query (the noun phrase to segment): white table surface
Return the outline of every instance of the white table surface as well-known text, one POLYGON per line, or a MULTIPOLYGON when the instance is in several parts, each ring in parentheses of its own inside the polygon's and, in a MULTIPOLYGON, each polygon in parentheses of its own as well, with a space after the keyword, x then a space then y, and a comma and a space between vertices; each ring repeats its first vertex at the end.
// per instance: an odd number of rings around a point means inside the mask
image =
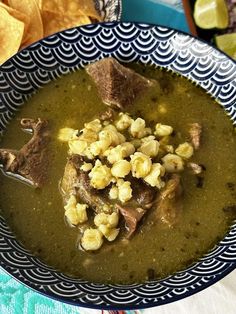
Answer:
POLYGON ((236 270, 227 276, 220 281, 208 288, 190 297, 184 299, 177 302, 165 305, 158 308, 154 308, 149 310, 144 311, 145 314, 152 314, 156 313, 161 314, 221 314, 236 314, 236 270))
MULTIPOLYGON (((173 303, 141 311, 140 310, 141 314, 236 314, 236 270, 235 270, 220 281, 208 288, 192 296, 173 303)), ((101 314, 101 311, 81 309, 81 314, 101 314)), ((105 311, 105 313, 109 312, 105 311)))

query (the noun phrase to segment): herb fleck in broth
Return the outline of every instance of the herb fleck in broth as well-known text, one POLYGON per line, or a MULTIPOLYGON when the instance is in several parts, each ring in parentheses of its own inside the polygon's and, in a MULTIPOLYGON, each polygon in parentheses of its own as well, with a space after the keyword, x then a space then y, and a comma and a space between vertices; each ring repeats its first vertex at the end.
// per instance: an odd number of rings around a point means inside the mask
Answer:
MULTIPOLYGON (((51 145, 51 163, 48 184, 39 191, 1 175, 0 200, 1 211, 18 238, 25 246, 46 263, 73 277, 79 277, 96 282, 129 283, 166 276, 191 264, 215 245, 225 234, 236 215, 222 209, 236 204, 236 138, 231 122, 220 107, 202 90, 184 79, 156 69, 132 65, 139 73, 154 78, 160 83, 160 89, 152 89, 136 101, 135 106, 128 111, 133 115, 140 116, 151 123, 153 121, 171 125, 183 135, 183 140, 187 139, 188 123, 200 122, 203 126, 203 131, 201 147, 195 154, 193 159, 205 166, 204 179, 198 179, 187 171, 182 174, 184 192, 183 211, 178 223, 172 229, 161 223, 152 223, 152 214, 144 218, 145 222, 141 225, 127 246, 119 240, 113 243, 105 245, 99 252, 89 253, 78 250, 75 245, 78 235, 78 228, 69 228, 63 220, 64 210, 61 196, 58 189, 58 183, 63 174, 67 156, 67 144, 56 140, 59 129, 63 127, 82 129, 83 124, 106 109, 97 93, 95 86, 84 71, 78 71, 49 84, 41 90, 22 108, 17 117, 43 118, 48 119, 52 130, 53 139, 51 145)), ((18 118, 11 122, 0 146, 18 149, 29 139, 29 135, 21 132, 18 118)), ((173 136, 173 142, 178 141, 173 136)))

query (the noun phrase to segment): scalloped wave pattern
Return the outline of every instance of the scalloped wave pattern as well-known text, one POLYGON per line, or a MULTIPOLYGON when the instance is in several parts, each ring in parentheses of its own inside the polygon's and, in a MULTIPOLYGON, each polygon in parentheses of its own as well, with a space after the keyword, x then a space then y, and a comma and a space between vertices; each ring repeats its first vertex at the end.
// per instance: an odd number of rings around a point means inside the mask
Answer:
MULTIPOLYGON (((165 68, 178 73, 186 77, 204 88, 211 96, 216 97, 230 116, 233 122, 236 123, 236 64, 222 53, 210 46, 188 35, 166 28, 143 24, 121 23, 104 23, 106 24, 89 25, 68 30, 49 37, 37 43, 22 51, 4 64, 0 69, 0 129, 2 133, 15 113, 36 90, 52 80, 102 58, 112 56, 123 62, 139 62, 165 68)), ((93 308, 126 309, 151 307, 171 302, 195 293, 212 284, 234 269, 236 260, 236 225, 233 226, 228 234, 212 251, 186 270, 159 281, 127 286, 94 284, 85 281, 70 278, 45 265, 23 248, 17 241, 1 216, 0 218, 0 265, 13 276, 22 282, 40 292, 62 301, 93 308)))

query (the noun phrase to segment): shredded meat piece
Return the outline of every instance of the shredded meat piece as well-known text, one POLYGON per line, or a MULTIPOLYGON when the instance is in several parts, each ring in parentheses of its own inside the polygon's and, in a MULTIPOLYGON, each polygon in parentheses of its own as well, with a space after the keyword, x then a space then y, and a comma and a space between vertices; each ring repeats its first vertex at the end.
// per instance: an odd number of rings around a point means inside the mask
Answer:
POLYGON ((4 171, 8 173, 13 174, 20 178, 25 180, 29 183, 36 187, 42 187, 45 183, 47 179, 48 166, 49 162, 48 157, 48 146, 50 139, 50 134, 47 121, 39 119, 22 119, 21 124, 22 128, 27 131, 30 131, 33 135, 29 142, 22 147, 19 151, 15 150, 7 149, 0 149, 0 163, 2 166, 4 171))
POLYGON ((157 212, 157 217, 164 223, 171 227, 172 226, 176 223, 180 212, 181 212, 182 208, 182 188, 180 179, 180 175, 174 174, 172 176, 166 184, 166 185, 161 192, 159 196, 159 197, 156 214, 157 212))
POLYGON ((202 126, 198 123, 194 123, 190 124, 189 134, 190 134, 191 141, 193 145, 193 146, 196 150, 199 149, 200 145, 201 136, 202 130, 202 126))
POLYGON ((202 173, 203 169, 203 168, 202 166, 197 164, 193 162, 189 162, 187 165, 187 167, 191 169, 193 173, 194 174, 198 175, 202 173))
POLYGON ((86 67, 86 71, 92 78, 96 84, 100 95, 104 103, 110 106, 116 107, 120 109, 132 104, 138 94, 157 83, 156 81, 148 79, 138 74, 134 71, 121 65, 118 61, 113 58, 105 58, 90 65, 86 67))
POLYGON ((131 236, 136 230, 138 222, 140 221, 146 212, 145 210, 139 207, 137 208, 125 206, 125 207, 120 205, 116 205, 120 212, 123 216, 125 220, 126 223, 126 227, 128 231, 127 238, 130 238, 131 236))
POLYGON ((99 119, 102 121, 107 121, 111 122, 114 121, 115 117, 117 113, 114 109, 110 108, 109 108, 99 116, 99 119))
POLYGON ((77 182, 78 180, 77 171, 73 163, 69 160, 66 165, 65 167, 64 174, 61 180, 59 185, 60 191, 63 197, 64 203, 66 204, 71 195, 76 195, 76 185, 78 184, 77 182))

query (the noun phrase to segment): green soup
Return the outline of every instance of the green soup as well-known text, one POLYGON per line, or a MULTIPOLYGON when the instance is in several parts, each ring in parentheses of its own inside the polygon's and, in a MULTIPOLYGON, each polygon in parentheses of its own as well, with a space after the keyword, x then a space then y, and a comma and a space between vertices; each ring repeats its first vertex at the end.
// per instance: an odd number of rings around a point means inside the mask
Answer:
POLYGON ((18 149, 31 138, 20 130, 19 119, 24 117, 48 119, 52 132, 52 140, 50 148, 50 158, 49 181, 42 189, 36 189, 0 174, 0 210, 21 243, 44 262, 68 275, 102 283, 120 283, 124 284, 144 281, 151 277, 161 278, 185 268, 211 249, 223 238, 236 215, 222 209, 236 204, 236 136, 232 123, 220 106, 201 89, 183 78, 161 70, 135 65, 130 65, 146 77, 154 78, 159 82, 160 88, 153 88, 138 98, 133 107, 126 110, 133 115, 140 116, 151 123, 155 121, 170 125, 181 134, 183 142, 188 136, 188 123, 199 122, 203 127, 201 147, 194 155, 193 160, 205 166, 204 180, 200 186, 196 177, 186 170, 181 174, 184 191, 183 208, 179 221, 172 229, 160 222, 153 223, 153 215, 148 215, 140 225, 134 236, 125 244, 119 239, 113 243, 104 245, 98 252, 91 253, 78 250, 76 243, 78 235, 78 228, 70 228, 65 224, 63 202, 57 186, 63 174, 67 156, 68 145, 57 140, 59 128, 66 127, 81 129, 84 123, 91 120, 106 109, 98 95, 96 87, 84 70, 77 71, 49 84, 32 97, 10 124, 1 142, 1 147, 18 149))

